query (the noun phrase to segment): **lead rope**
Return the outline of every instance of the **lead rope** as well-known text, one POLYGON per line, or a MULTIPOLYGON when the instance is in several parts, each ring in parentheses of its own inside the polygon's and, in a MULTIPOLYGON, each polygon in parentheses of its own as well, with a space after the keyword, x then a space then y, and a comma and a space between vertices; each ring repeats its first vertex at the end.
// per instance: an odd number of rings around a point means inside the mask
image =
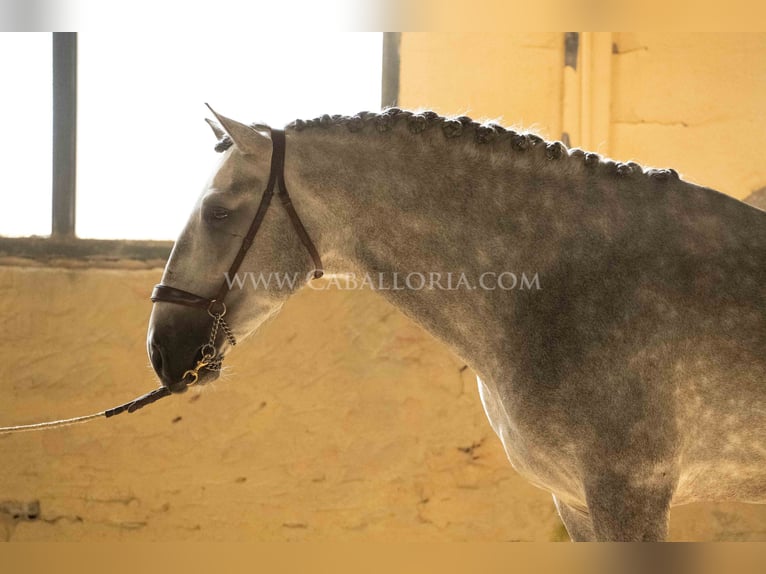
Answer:
MULTIPOLYGON (((0 427, 0 435, 62 427, 83 423, 101 417, 108 418, 125 412, 132 413, 171 394, 167 388, 160 387, 125 404, 100 412, 83 416, 40 423, 4 427, 0 427)), ((188 370, 183 374, 183 379, 189 378, 188 386, 196 384, 198 380, 198 373, 203 368, 212 371, 221 371, 223 357, 217 354, 215 343, 219 329, 223 330, 226 338, 232 346, 236 345, 236 340, 231 330, 223 318, 227 308, 221 304, 223 308, 221 313, 208 312, 213 319, 213 323, 209 339, 202 349, 202 356, 193 369, 188 370)))
POLYGON ((131 413, 172 393, 166 387, 160 387, 125 404, 103 411, 89 415, 47 422, 6 427, 0 427, 0 435, 31 431, 43 430, 53 428, 69 426, 86 422, 101 417, 109 418, 123 412, 127 412, 131 413))

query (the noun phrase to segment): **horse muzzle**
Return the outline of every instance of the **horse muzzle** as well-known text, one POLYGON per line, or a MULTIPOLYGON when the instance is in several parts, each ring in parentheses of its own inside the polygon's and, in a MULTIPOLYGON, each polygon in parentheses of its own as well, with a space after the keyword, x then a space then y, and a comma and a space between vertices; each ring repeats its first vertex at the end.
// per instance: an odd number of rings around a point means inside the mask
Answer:
POLYGON ((157 328, 151 328, 147 340, 147 350, 153 368, 163 386, 174 393, 184 393, 191 384, 203 384, 217 379, 220 371, 207 369, 203 359, 206 345, 201 342, 199 336, 191 335, 199 331, 204 333, 204 329, 175 331, 171 335, 157 328))

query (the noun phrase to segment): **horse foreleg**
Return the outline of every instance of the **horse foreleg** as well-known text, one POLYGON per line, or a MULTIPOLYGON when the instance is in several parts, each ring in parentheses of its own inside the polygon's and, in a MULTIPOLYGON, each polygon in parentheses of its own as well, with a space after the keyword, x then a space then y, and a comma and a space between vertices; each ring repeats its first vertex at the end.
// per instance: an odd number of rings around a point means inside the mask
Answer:
POLYGON ((564 503, 555 495, 552 496, 557 510, 562 521, 572 541, 576 542, 585 541, 595 541, 596 539, 591 519, 588 513, 577 509, 564 503))
POLYGON ((636 485, 636 481, 623 476, 606 473, 586 482, 585 487, 586 500, 596 539, 600 541, 662 541, 667 537, 670 502, 673 492, 673 484, 636 485))

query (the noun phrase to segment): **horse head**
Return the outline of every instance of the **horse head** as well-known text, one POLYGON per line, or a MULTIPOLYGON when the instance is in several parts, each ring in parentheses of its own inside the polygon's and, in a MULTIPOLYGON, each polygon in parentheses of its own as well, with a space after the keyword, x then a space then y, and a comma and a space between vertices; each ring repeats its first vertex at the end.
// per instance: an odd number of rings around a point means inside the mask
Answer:
POLYGON ((222 359, 236 342, 246 337, 278 310, 287 297, 309 279, 312 266, 304 248, 307 237, 287 195, 284 179, 284 133, 261 125, 248 126, 214 113, 219 123, 208 121, 219 141, 216 149, 223 154, 220 163, 207 182, 174 246, 159 284, 151 298, 155 302, 149 322, 147 348, 152 365, 163 385, 174 392, 184 392, 189 384, 209 382, 218 378, 222 359), (287 209, 267 209, 275 189, 287 209), (291 229, 291 222, 296 231, 300 227, 305 238, 291 229))

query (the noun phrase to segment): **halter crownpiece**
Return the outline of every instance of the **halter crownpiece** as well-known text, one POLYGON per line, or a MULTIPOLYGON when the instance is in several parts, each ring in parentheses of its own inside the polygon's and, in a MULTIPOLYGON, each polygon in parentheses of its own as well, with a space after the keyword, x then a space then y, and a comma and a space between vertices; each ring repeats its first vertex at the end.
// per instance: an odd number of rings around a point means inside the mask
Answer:
MULTIPOLYGON (((312 258, 315 267, 313 278, 320 278, 323 274, 323 266, 318 252, 301 221, 292 203, 285 183, 284 172, 286 142, 284 130, 272 129, 271 134, 273 147, 269 179, 254 218, 228 271, 226 277, 231 278, 236 274, 253 242, 267 211, 276 190, 296 232, 312 258)), ((155 286, 151 296, 152 302, 166 302, 204 309, 214 319, 208 343, 203 346, 202 357, 193 369, 184 372, 184 379, 189 376, 193 385, 197 380, 199 370, 203 368, 210 370, 220 370, 222 357, 217 356, 215 341, 219 327, 223 329, 231 345, 236 345, 236 340, 223 318, 226 312, 224 300, 231 288, 229 281, 225 278, 215 295, 211 298, 200 296, 178 288, 160 284, 155 286)))

